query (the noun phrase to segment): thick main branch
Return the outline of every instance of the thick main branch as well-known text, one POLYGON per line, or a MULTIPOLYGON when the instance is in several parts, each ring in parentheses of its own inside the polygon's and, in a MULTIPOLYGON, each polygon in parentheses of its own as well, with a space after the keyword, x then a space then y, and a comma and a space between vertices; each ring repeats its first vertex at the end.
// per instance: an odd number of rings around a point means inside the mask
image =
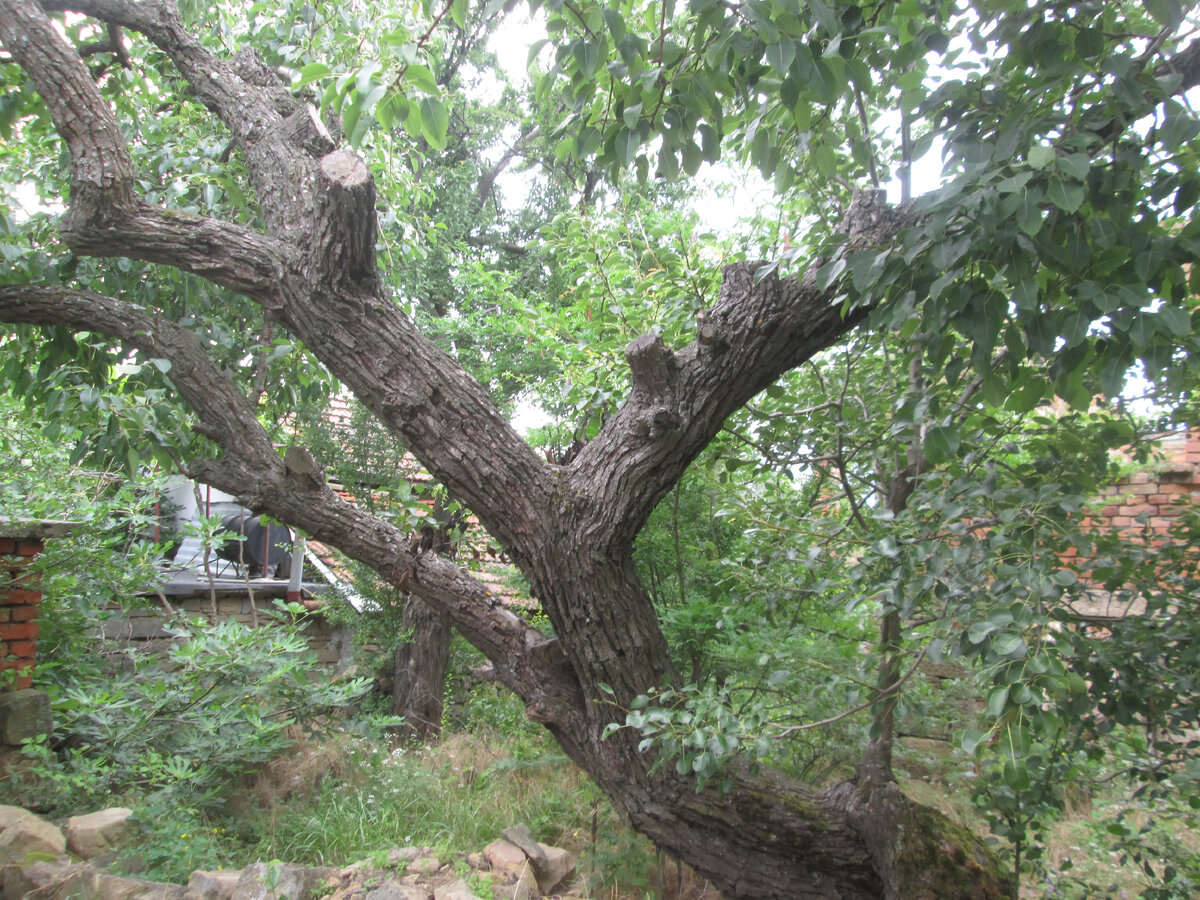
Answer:
MULTIPOLYGON (((244 151, 269 237, 220 221, 149 208, 132 197, 126 170, 73 192, 63 236, 80 252, 96 256, 122 256, 171 263, 243 293, 263 304, 389 427, 400 433, 421 462, 521 559, 523 546, 538 542, 548 488, 544 463, 513 430, 478 383, 418 330, 380 286, 375 267, 375 219, 371 175, 361 161, 339 149, 313 112, 298 102, 253 53, 242 53, 227 62, 213 54, 184 30, 169 0, 82 0, 71 8, 146 35, 172 59, 198 98, 222 120, 244 151)), ((69 144, 76 171, 87 174, 98 147, 115 159, 129 159, 109 110, 77 58, 31 0, 0 0, 0 10, 9 24, 2 39, 17 49, 37 44, 42 51, 17 56, 50 104, 58 126, 81 136, 69 144)))
POLYGON ((308 455, 295 447, 282 460, 232 378, 213 363, 197 335, 133 306, 96 293, 54 287, 0 286, 0 321, 97 331, 118 337, 150 357, 171 360, 170 378, 199 420, 198 428, 221 448, 222 457, 190 462, 189 474, 241 498, 248 505, 293 524, 376 570, 387 580, 417 594, 437 608, 491 660, 498 678, 530 703, 550 703, 545 670, 545 637, 503 606, 485 587, 442 556, 412 549, 409 534, 345 501, 327 485, 314 466, 296 465, 294 458, 302 460, 308 455))

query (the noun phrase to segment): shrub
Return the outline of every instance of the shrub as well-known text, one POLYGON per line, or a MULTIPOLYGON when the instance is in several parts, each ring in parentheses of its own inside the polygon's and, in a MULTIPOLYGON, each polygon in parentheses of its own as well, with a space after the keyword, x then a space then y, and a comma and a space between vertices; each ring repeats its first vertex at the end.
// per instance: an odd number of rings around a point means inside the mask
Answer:
POLYGON ((105 660, 101 666, 80 668, 78 678, 48 683, 55 722, 55 733, 27 743, 26 752, 35 761, 32 770, 13 784, 19 803, 53 814, 107 802, 114 796, 133 798, 155 795, 178 806, 204 808, 218 802, 221 788, 237 776, 261 765, 293 743, 293 726, 319 728, 324 715, 363 694, 370 687, 366 678, 329 685, 316 672, 316 658, 303 639, 300 611, 280 603, 277 626, 254 630, 231 620, 211 627, 202 621, 178 621, 170 627, 176 642, 161 656, 133 650, 105 660))

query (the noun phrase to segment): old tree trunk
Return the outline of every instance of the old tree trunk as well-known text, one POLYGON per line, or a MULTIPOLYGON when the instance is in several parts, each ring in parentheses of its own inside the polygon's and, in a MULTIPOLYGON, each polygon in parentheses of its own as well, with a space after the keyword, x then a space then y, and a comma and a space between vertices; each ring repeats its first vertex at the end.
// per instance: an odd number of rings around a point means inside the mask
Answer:
MULTIPOLYGON (((731 413, 780 375, 840 338, 852 326, 812 280, 754 282, 748 265, 728 268, 719 300, 706 316, 702 339, 675 353, 648 335, 627 348, 633 387, 629 400, 569 466, 549 465, 516 435, 476 381, 420 334, 379 286, 373 181, 363 161, 338 148, 312 109, 300 104, 252 53, 217 57, 183 29, 172 0, 84 0, 49 3, 143 34, 171 59, 192 93, 224 125, 243 154, 265 229, 152 207, 140 199, 122 129, 77 56, 33 0, 0 0, 0 42, 44 98, 73 163, 70 207, 60 222, 61 239, 78 255, 131 257, 177 267, 247 296, 267 309, 409 446, 429 471, 474 512, 525 573, 555 628, 552 639, 529 626, 442 555, 418 550, 393 525, 358 510, 332 492, 305 449, 291 446, 282 459, 258 423, 245 395, 211 359, 198 336, 123 298, 37 285, 0 288, 0 320, 106 332, 172 365, 170 376, 221 453, 188 462, 188 473, 351 554, 416 595, 488 656, 498 678, 519 696, 636 827, 665 850, 692 865, 730 898, 986 898, 1011 896, 1011 888, 973 836, 905 798, 884 771, 820 791, 768 772, 732 771, 733 790, 704 789, 643 753, 629 729, 600 740, 615 713, 601 685, 610 686, 617 705, 674 677, 662 630, 632 562, 632 542, 649 514, 731 413)), ((865 202, 851 207, 847 221, 858 240, 885 244, 904 222, 903 215, 865 202)))
MULTIPOLYGON (((438 609, 410 593, 403 600, 402 626, 409 637, 394 650, 391 714, 404 719, 404 724, 395 729, 401 736, 423 740, 435 740, 440 736, 444 705, 444 682, 449 659, 452 630, 447 620, 438 609)), ((433 552, 452 560, 458 547, 449 535, 461 523, 451 520, 436 526, 422 527, 418 547, 419 552, 433 552)), ((440 520, 444 519, 444 510, 436 509, 434 515, 440 520)))

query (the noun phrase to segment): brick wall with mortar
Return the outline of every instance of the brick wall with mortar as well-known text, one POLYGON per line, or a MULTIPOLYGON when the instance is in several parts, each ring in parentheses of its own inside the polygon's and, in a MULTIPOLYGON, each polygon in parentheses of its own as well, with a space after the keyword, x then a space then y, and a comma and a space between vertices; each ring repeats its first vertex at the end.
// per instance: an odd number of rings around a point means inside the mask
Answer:
POLYGON ((1148 528, 1153 532, 1166 533, 1175 519, 1200 490, 1200 427, 1185 431, 1164 433, 1151 438, 1161 456, 1149 464, 1146 470, 1134 473, 1102 492, 1101 500, 1106 502, 1092 517, 1107 528, 1142 530, 1148 528))
POLYGON ((40 574, 30 568, 33 559, 44 550, 44 541, 39 537, 24 535, 4 536, 0 533, 0 671, 15 670, 22 673, 16 676, 15 688, 21 690, 31 687, 31 673, 36 659, 36 640, 39 626, 37 621, 38 605, 41 599, 40 574))
MULTIPOLYGON (((1088 520, 1099 530, 1126 529, 1140 538, 1145 529, 1164 535, 1186 504, 1200 500, 1200 427, 1186 431, 1168 432, 1148 437, 1158 449, 1154 459, 1140 471, 1135 472, 1102 491, 1088 520)), ((915 777, 924 777, 935 770, 928 767, 926 757, 952 753, 950 734, 921 716, 911 716, 898 722, 900 744, 897 767, 915 777)), ((1113 620, 1144 611, 1144 603, 1114 602, 1105 592, 1096 590, 1086 599, 1072 604, 1076 612, 1102 620, 1113 620)), ((938 691, 952 690, 956 683, 967 676, 967 670, 955 661, 935 665, 925 660, 920 669, 938 691)), ((960 700, 966 717, 982 709, 982 701, 970 696, 960 700)), ((1076 555, 1073 547, 1063 555, 1068 559, 1076 555)))
MULTIPOLYGON (((1165 539, 1178 516, 1200 497, 1200 427, 1183 431, 1166 432, 1146 437, 1156 447, 1152 461, 1101 492, 1085 524, 1101 532, 1124 531, 1133 540, 1147 540, 1152 545, 1165 539)), ((1076 613, 1098 619, 1118 619, 1145 612, 1145 601, 1139 598, 1111 594, 1097 588, 1089 591, 1087 597, 1072 604, 1076 613)), ((1074 561, 1076 550, 1070 547, 1063 555, 1066 563, 1074 561)))

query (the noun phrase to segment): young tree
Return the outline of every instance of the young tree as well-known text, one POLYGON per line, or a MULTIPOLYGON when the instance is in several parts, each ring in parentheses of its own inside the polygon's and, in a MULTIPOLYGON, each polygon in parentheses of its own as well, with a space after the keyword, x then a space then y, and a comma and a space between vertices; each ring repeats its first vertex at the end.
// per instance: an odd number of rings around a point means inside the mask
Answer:
MULTIPOLYGON (((435 608, 490 658, 497 678, 517 694, 637 828, 734 897, 1003 897, 1013 890, 975 837, 901 794, 884 755, 867 748, 854 781, 817 789, 734 759, 718 784, 657 762, 631 730, 606 728, 646 690, 679 682, 652 600, 637 576, 632 545, 645 520, 735 411, 786 372, 865 324, 898 329, 949 382, 979 376, 984 397, 1031 408, 1054 391, 1081 405, 1098 389, 1114 394, 1134 361, 1164 383, 1193 341, 1185 264, 1195 258, 1196 121, 1179 97, 1200 79, 1200 43, 1181 48, 1184 11, 1170 2, 1092 6, 1010 5, 785 3, 548 4, 555 59, 537 89, 562 98, 560 152, 673 180, 729 149, 772 176, 796 217, 796 233, 778 264, 798 268, 794 278, 749 262, 726 267, 719 295, 682 347, 649 333, 628 344, 629 388, 623 403, 568 465, 549 464, 516 435, 484 388, 412 324, 379 263, 375 180, 394 176, 348 149, 391 140, 401 126, 436 150, 444 146, 451 113, 426 64, 441 22, 465 23, 465 0, 430 6, 427 19, 387 29, 399 51, 340 75, 292 63, 321 24, 312 9, 255 42, 234 13, 189 28, 171 0, 2 0, 0 44, 24 74, 11 74, 10 131, 56 146, 44 129, 51 120, 71 162, 70 199, 56 230, 75 256, 143 260, 150 280, 181 271, 230 292, 249 317, 269 318, 351 390, 490 531, 525 574, 555 629, 552 637, 528 626, 444 556, 414 548, 399 529, 337 497, 303 446, 278 453, 237 373, 245 367, 207 328, 131 283, 72 282, 68 266, 39 274, 24 266, 0 290, 0 319, 109 335, 160 371, 188 405, 193 435, 161 436, 190 474, 343 550, 435 608), (139 93, 194 120, 211 115, 214 153, 193 163, 251 193, 256 204, 237 217, 175 207, 145 176, 132 102, 139 93), (944 137, 948 186, 918 203, 885 204, 882 191, 850 189, 906 170, 935 133, 944 137), (51 21, 55 10, 91 17, 108 29, 99 51, 126 60, 130 43, 177 74, 100 81, 84 65, 98 50, 69 40, 88 31, 74 15, 51 21), (324 104, 340 111, 341 143, 300 86, 326 77, 324 104), (970 360, 949 357, 955 331, 972 342, 970 360), (295 92, 272 66, 287 66, 295 92), (183 104, 185 89, 207 112, 183 104)), ((329 15, 334 33, 365 11, 347 3, 329 15)))

